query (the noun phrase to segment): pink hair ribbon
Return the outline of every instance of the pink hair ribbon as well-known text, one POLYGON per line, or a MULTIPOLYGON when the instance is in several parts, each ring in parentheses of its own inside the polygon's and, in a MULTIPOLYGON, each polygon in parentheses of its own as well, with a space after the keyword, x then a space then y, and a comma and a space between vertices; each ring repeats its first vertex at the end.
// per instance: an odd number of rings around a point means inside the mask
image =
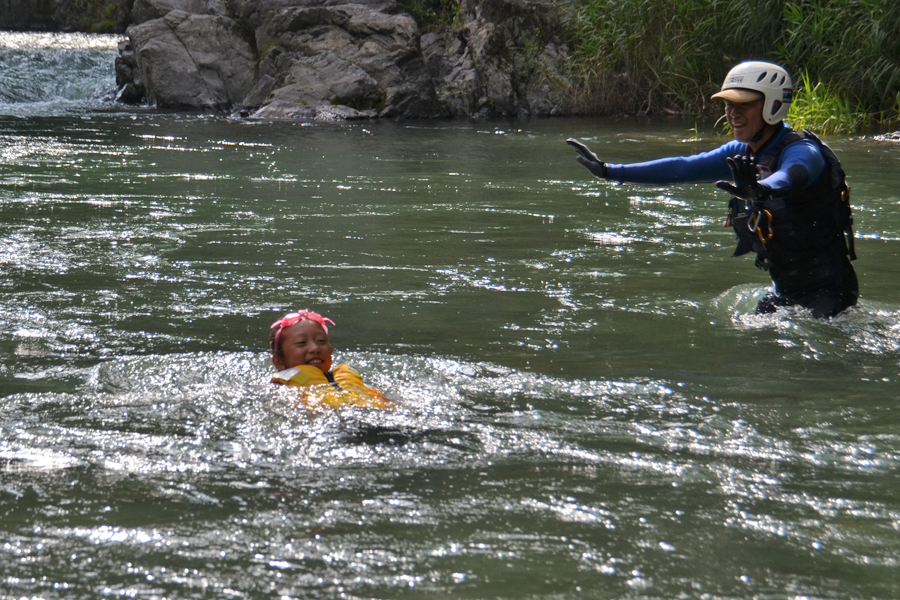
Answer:
POLYGON ((271 329, 279 328, 273 341, 272 350, 274 354, 278 354, 281 335, 283 330, 291 326, 304 319, 310 320, 317 323, 322 327, 326 334, 328 334, 328 327, 326 322, 336 325, 332 320, 317 313, 304 310, 286 314, 284 317, 278 320, 271 325, 271 329))

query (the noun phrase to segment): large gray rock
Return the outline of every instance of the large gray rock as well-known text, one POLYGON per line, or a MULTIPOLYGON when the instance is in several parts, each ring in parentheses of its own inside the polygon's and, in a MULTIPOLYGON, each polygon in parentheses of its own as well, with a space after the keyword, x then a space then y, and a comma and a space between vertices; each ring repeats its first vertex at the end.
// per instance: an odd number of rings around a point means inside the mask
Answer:
MULTIPOLYGON (((263 107, 252 115, 258 119, 303 119, 326 120, 368 118, 377 116, 376 106, 381 102, 382 94, 379 83, 358 67, 329 52, 322 52, 310 57, 297 57, 285 77, 281 87, 276 87, 275 80, 268 76, 263 76, 264 85, 271 89, 264 100, 258 104, 263 107)), ((260 93, 255 88, 247 97, 260 93)), ((253 100, 245 100, 244 104, 250 106, 253 100)))
MULTIPOLYGON (((275 79, 277 87, 263 105, 290 102, 317 105, 344 105, 357 110, 375 110, 381 117, 434 117, 443 115, 418 44, 419 34, 415 21, 405 13, 389 14, 358 3, 334 5, 310 4, 273 10, 256 31, 256 44, 262 54, 260 73, 275 79)), ((272 109, 259 114, 270 116, 272 109)), ((243 104, 250 105, 250 97, 243 104)))
POLYGON ((557 41, 566 37, 560 16, 561 4, 550 0, 469 0, 465 3, 464 24, 461 28, 442 31, 422 36, 421 47, 440 100, 454 116, 496 116, 519 117, 558 115, 572 113, 574 108, 564 92, 562 82, 568 79, 569 55, 567 49, 557 45, 557 41))
POLYGON ((343 59, 329 51, 323 51, 311 56, 299 56, 295 58, 283 81, 284 85, 273 90, 270 94, 271 101, 290 102, 305 104, 317 104, 344 105, 355 108, 368 109, 374 108, 380 102, 382 95, 379 83, 358 66, 343 59))
POLYGON ((242 37, 240 27, 231 19, 221 16, 194 14, 174 10, 161 17, 129 28, 128 33, 132 43, 141 80, 145 88, 148 102, 162 108, 188 108, 227 109, 243 99, 256 82, 256 64, 255 55, 250 46, 242 37))
POLYGON ((130 67, 124 54, 116 72, 133 72, 134 85, 121 95, 133 99, 143 83, 147 99, 161 107, 241 108, 243 114, 257 118, 327 118, 479 116, 524 117, 571 113, 572 109, 560 83, 568 78, 569 51, 556 43, 566 35, 560 17, 560 4, 575 0, 466 0, 450 26, 422 36, 415 21, 392 0, 144 0, 135 0, 133 13, 144 22, 129 29, 136 64, 130 67))

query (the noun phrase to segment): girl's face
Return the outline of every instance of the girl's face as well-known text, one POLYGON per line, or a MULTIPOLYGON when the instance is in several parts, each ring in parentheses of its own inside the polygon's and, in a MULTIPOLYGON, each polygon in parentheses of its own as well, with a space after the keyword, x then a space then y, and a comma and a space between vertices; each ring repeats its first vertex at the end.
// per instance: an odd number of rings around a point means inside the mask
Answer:
POLYGON ((331 370, 332 362, 332 348, 327 334, 319 324, 308 319, 302 319, 293 325, 282 330, 279 342, 279 353, 273 355, 272 362, 280 370, 301 365, 311 365, 320 369, 323 373, 331 370))

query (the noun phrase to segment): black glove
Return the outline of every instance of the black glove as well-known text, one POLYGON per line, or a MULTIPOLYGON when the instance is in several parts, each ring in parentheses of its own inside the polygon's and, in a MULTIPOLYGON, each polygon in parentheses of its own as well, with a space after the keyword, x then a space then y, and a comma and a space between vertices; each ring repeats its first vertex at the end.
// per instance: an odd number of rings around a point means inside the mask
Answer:
POLYGON ((757 181, 757 168, 748 157, 737 155, 735 157, 726 159, 734 180, 734 185, 727 181, 717 181, 716 186, 732 195, 742 199, 751 204, 754 209, 759 209, 764 201, 769 198, 769 192, 757 181))
POLYGON ((579 152, 580 156, 576 156, 576 160, 590 171, 594 175, 599 178, 604 179, 608 179, 608 168, 606 163, 602 161, 585 145, 572 138, 568 138, 565 142, 573 147, 579 152))

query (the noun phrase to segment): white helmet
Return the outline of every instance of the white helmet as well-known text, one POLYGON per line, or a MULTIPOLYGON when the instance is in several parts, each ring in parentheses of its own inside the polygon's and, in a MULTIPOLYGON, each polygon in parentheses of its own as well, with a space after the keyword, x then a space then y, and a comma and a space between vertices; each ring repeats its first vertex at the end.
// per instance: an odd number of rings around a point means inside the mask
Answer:
POLYGON ((726 76, 720 92, 713 95, 711 99, 720 99, 735 102, 748 102, 759 99, 760 95, 764 96, 763 118, 767 124, 774 124, 784 119, 789 110, 793 92, 791 77, 784 68, 774 63, 765 61, 746 61, 732 68, 726 76))

